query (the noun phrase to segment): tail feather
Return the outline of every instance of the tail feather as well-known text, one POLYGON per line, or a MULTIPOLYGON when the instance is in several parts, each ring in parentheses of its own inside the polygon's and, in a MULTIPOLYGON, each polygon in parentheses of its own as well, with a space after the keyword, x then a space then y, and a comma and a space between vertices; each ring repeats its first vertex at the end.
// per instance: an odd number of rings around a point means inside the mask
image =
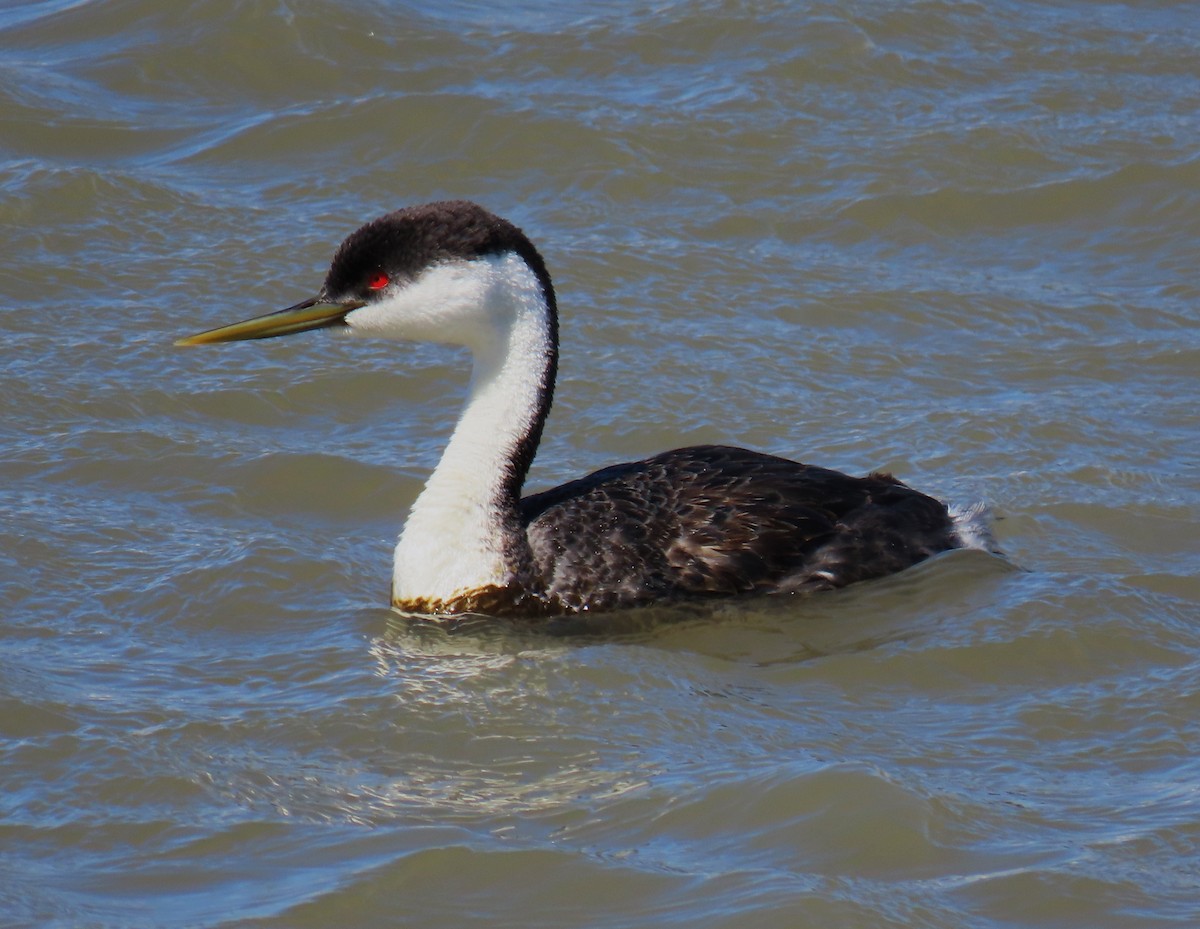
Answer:
POLYGON ((992 531, 993 516, 989 507, 984 502, 975 502, 968 505, 950 505, 949 510, 955 533, 962 547, 982 550, 997 554, 1000 553, 992 531))

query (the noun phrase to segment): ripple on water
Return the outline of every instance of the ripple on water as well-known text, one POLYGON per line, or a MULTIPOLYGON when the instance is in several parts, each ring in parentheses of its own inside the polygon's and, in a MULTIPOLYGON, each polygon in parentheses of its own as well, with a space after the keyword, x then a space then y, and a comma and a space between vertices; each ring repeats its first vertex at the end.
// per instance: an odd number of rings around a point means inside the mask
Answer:
POLYGON ((1198 834, 1195 437, 1196 31, 1187 5, 887 4, 633 5, 479 4, 163 4, 145 0, 11 4, 0 10, 0 207, 4 361, 0 379, 0 913, 26 926, 654 926, 1190 926, 1194 921, 1198 834), (525 226, 546 253, 563 306, 563 377, 533 484, 557 483, 613 461, 692 441, 729 441, 856 472, 881 467, 950 501, 992 503, 1004 558, 955 551, 896 578, 827 596, 640 613, 546 630, 496 624, 417 625, 384 609, 395 533, 444 442, 467 372, 455 351, 307 338, 183 353, 169 346, 181 334, 297 302, 317 288, 335 243, 368 216, 440 196, 471 196, 525 226))

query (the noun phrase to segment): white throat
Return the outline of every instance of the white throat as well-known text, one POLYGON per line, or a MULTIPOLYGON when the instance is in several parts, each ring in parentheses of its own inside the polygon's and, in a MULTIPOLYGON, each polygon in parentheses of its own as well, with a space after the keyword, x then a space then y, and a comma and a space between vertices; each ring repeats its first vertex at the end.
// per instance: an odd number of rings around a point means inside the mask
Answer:
POLYGON ((464 408, 443 455, 413 507, 395 550, 393 594, 394 600, 446 600, 488 586, 506 586, 516 568, 505 557, 513 551, 504 534, 515 526, 515 515, 504 493, 515 451, 534 426, 553 349, 546 301, 537 277, 517 254, 508 253, 480 259, 437 265, 389 299, 353 312, 346 320, 353 331, 412 339, 444 341, 467 346, 473 354, 473 371, 464 408))

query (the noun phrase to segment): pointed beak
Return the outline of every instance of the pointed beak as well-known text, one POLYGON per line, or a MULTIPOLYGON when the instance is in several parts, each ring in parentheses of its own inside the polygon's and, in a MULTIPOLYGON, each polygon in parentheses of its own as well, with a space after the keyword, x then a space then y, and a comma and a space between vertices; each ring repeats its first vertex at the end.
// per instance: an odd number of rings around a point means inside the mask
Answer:
POLYGON ((349 301, 338 303, 324 302, 321 296, 316 296, 288 308, 179 339, 174 344, 178 346, 188 346, 246 340, 270 338, 339 325, 350 312, 364 305, 362 301, 349 301))

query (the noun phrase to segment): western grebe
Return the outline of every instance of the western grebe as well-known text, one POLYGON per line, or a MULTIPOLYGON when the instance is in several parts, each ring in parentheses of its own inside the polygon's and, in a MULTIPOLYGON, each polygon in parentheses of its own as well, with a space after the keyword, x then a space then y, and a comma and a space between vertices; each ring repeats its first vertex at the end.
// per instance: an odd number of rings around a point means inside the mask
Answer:
POLYGON ((455 344, 472 351, 473 370, 468 397, 445 451, 412 509, 395 550, 392 602, 397 609, 424 614, 559 615, 679 600, 822 590, 897 572, 941 551, 976 544, 978 512, 953 517, 944 504, 880 473, 857 477, 735 447, 699 446, 669 451, 641 461, 613 465, 562 486, 520 498, 551 405, 559 353, 555 291, 541 255, 517 227, 472 202, 446 201, 403 209, 375 219, 350 235, 338 248, 319 294, 292 307, 179 340, 180 346, 265 338, 330 327, 347 334, 455 344))

